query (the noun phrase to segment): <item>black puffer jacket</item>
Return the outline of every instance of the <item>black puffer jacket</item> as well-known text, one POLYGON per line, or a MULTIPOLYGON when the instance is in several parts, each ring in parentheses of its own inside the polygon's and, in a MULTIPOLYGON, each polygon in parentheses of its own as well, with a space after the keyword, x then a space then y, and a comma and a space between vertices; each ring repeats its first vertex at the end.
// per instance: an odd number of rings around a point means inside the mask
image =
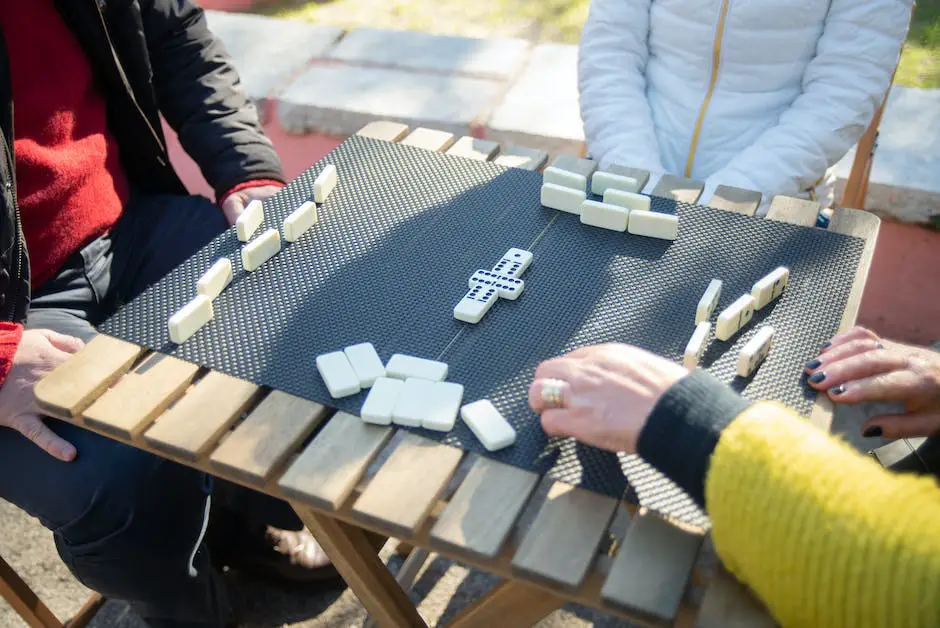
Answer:
MULTIPOLYGON (((178 134, 183 147, 195 160, 218 195, 245 181, 260 179, 284 180, 280 162, 260 126, 256 112, 239 88, 239 79, 220 43, 209 33, 202 11, 187 0, 56 0, 59 12, 84 48, 108 106, 108 123, 119 144, 123 166, 133 187, 145 193, 184 193, 184 188, 169 162, 159 117, 161 113, 178 134)), ((13 143, 13 99, 6 46, 0 32, 0 179, 3 189, 0 204, 0 321, 24 321, 29 303, 29 262, 16 202, 13 143)))

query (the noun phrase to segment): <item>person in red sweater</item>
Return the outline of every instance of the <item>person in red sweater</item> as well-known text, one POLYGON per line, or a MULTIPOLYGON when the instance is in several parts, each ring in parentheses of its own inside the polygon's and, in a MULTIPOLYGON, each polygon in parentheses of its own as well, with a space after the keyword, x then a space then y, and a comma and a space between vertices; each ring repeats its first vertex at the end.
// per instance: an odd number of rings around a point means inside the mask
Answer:
POLYGON ((32 385, 95 335, 95 327, 121 302, 131 299, 232 224, 249 200, 269 197, 285 185, 280 163, 223 49, 208 31, 202 11, 187 1, 159 0, 122 2, 34 0, 0 3, 0 177, 4 182, 0 206, 0 496, 40 519, 54 534, 60 556, 84 584, 110 597, 128 600, 151 625, 177 628, 224 625, 231 615, 219 566, 250 567, 283 576, 321 577, 329 561, 309 534, 270 527, 301 527, 286 504, 266 500, 230 486, 215 485, 204 475, 74 427, 40 417, 33 401, 32 385), (159 116, 166 118, 214 188, 220 204, 187 194, 169 163, 159 116), (208 545, 201 535, 207 518, 210 524, 208 545))

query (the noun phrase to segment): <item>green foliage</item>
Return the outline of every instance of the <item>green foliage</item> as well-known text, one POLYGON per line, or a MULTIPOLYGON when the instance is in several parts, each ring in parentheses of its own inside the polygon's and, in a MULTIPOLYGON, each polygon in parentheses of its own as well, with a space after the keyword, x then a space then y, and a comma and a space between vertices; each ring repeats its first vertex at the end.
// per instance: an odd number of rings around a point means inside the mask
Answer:
POLYGON ((908 38, 903 50, 896 80, 897 84, 911 87, 940 88, 940 0, 919 0, 916 6, 908 38))

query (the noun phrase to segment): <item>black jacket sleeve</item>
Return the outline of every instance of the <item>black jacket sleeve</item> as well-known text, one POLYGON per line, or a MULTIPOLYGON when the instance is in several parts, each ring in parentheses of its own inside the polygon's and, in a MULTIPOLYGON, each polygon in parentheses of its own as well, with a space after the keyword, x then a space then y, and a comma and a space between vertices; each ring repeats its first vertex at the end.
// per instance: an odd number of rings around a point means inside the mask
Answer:
POLYGON ((258 179, 285 180, 281 165, 270 141, 263 132, 256 109, 241 89, 238 75, 222 45, 209 31, 203 11, 188 0, 154 0, 141 3, 142 17, 153 74, 153 83, 161 113, 178 135, 182 146, 197 163, 218 197, 240 183, 258 179))

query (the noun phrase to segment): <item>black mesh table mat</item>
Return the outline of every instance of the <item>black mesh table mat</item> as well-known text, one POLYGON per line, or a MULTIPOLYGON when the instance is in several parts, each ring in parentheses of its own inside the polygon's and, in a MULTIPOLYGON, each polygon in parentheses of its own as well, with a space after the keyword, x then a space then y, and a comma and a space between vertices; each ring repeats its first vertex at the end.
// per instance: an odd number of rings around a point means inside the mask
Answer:
MULTIPOLYGON (((488 397, 519 431, 516 445, 488 456, 612 496, 621 496, 627 487, 625 475, 646 479, 653 471, 635 457, 610 454, 568 441, 549 441, 526 403, 527 386, 538 362, 574 348, 609 341, 627 341, 678 361, 694 328, 695 306, 712 277, 724 280, 720 310, 748 291, 753 283, 780 264, 791 268, 791 283, 782 298, 755 315, 753 322, 731 342, 711 342, 702 366, 750 398, 776 399, 808 414, 815 395, 801 377, 802 366, 837 329, 857 270, 864 241, 838 234, 653 198, 654 210, 680 214, 680 235, 674 243, 582 226, 577 216, 543 208, 539 201, 541 174, 356 136, 349 139, 265 204, 265 227, 278 227, 289 212, 312 196, 313 180, 327 162, 338 168, 339 184, 320 210, 319 224, 252 274, 241 270, 240 244, 230 228, 103 324, 104 333, 263 385, 358 414, 366 393, 334 401, 324 387, 314 365, 315 356, 361 342, 373 342, 384 361, 397 352, 449 362, 449 379, 466 385, 465 402, 488 397), (511 246, 534 251, 523 295, 516 301, 500 300, 477 326, 454 320, 451 309, 468 289, 467 278, 477 269, 490 269, 511 246), (180 347, 170 343, 166 324, 170 315, 194 296, 197 278, 220 256, 229 256, 235 265, 235 281, 215 301, 215 319, 180 347), (774 351, 752 379, 735 377, 737 352, 763 323, 776 328, 774 351)), ((695 523, 703 517, 684 497, 648 481, 651 493, 637 487, 642 502, 695 523)), ((450 434, 422 431, 423 435, 472 451, 487 453, 461 421, 450 434)))

